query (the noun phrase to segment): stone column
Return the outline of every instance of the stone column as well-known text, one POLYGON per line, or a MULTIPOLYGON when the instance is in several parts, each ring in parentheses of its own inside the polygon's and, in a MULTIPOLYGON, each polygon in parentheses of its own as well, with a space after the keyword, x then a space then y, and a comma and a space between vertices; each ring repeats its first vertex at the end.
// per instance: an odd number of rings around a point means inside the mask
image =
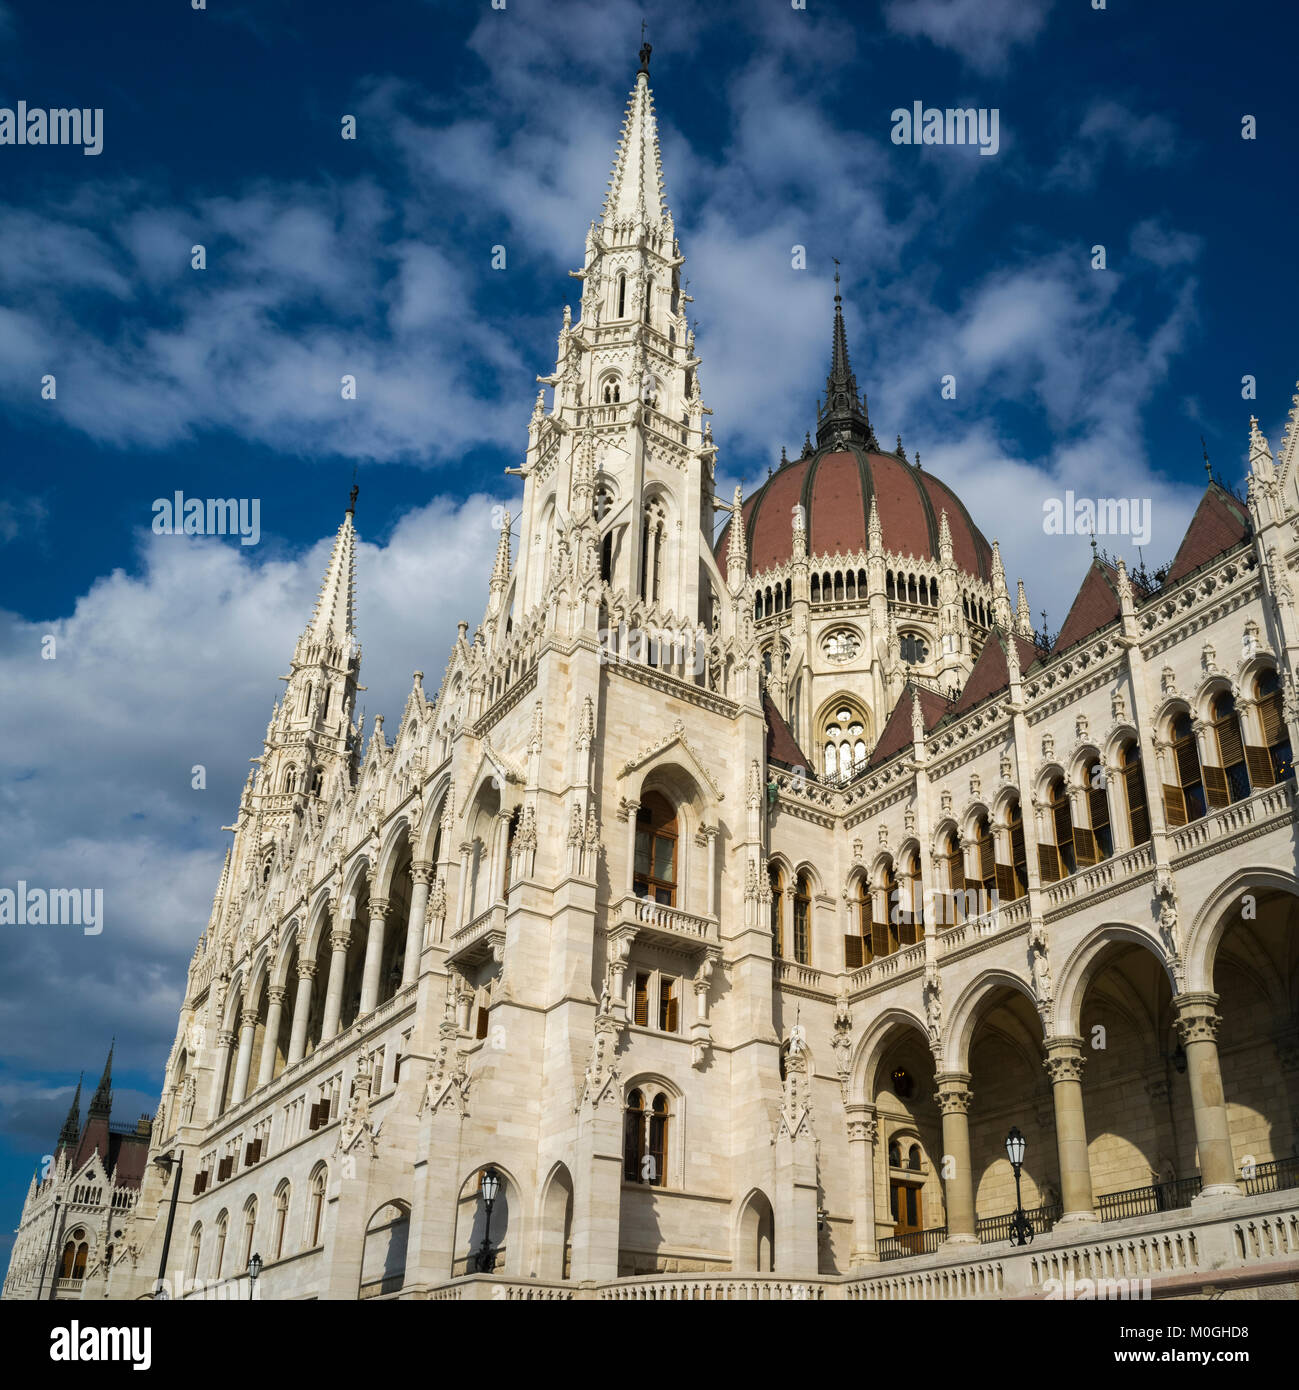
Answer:
POLYGON ((257 1082, 258 1087, 271 1083, 274 1075, 274 1063, 284 1004, 287 997, 287 989, 279 986, 268 989, 269 1007, 257 1082))
POLYGON ((1063 1210, 1061 1222, 1078 1223, 1098 1220, 1094 1210, 1081 1079, 1085 1059, 1082 1038, 1059 1036, 1046 1038, 1044 1066, 1051 1080, 1063 1210))
POLYGON ((640 803, 635 801, 627 801, 625 805, 627 824, 627 858, 626 891, 629 895, 634 893, 635 862, 635 853, 637 822, 636 818, 640 803))
POLYGON ((716 853, 717 849, 718 827, 713 825, 705 827, 704 832, 707 838, 707 915, 714 918, 717 914, 716 853))
POLYGON ((214 1072, 214 1087, 210 1109, 210 1120, 215 1120, 222 1112, 230 1055, 236 1040, 236 1036, 233 1030, 223 1029, 218 1032, 214 1072))
POLYGON ((237 1105, 247 1094, 248 1080, 250 1071, 253 1040, 259 1016, 256 1008, 246 1007, 241 1012, 240 1019, 241 1023, 235 1077, 231 1101, 232 1105, 237 1105))
POLYGON ((1241 1196, 1242 1191, 1237 1182, 1223 1091, 1216 1039, 1221 1020, 1217 1011, 1218 995, 1209 992, 1184 994, 1174 998, 1173 1003, 1177 1013, 1176 1026, 1187 1057, 1187 1077, 1190 1087, 1202 1185, 1200 1197, 1241 1196))
POLYGON ((322 1043, 335 1036, 339 1029, 346 959, 351 940, 350 926, 346 925, 340 927, 336 925, 329 935, 331 955, 327 982, 326 997, 321 1036, 322 1043))
POLYGON ((301 1060, 304 1055, 316 965, 316 961, 299 959, 297 970, 298 980, 294 1006, 288 1065, 292 1065, 301 1060))
POLYGON ((850 1149, 850 1171, 853 1183, 853 1216, 854 1244, 850 1260, 853 1266, 877 1261, 875 1190, 875 1147, 878 1137, 878 1124, 875 1106, 853 1102, 847 1106, 848 1134, 850 1149))
POLYGON ((420 958, 424 943, 425 920, 434 867, 430 860, 417 860, 412 863, 411 872, 413 886, 404 956, 402 982, 403 987, 414 982, 417 978, 420 958))
POLYGON ((383 957, 386 921, 389 904, 385 898, 371 898, 369 906, 369 926, 363 970, 362 985, 359 1013, 363 1015, 372 1011, 377 1005, 381 981, 380 976, 383 957))
POLYGON ((471 858, 473 851, 472 841, 465 841, 460 846, 460 877, 456 919, 457 930, 467 924, 469 907, 469 894, 468 890, 471 858))
POLYGON ((976 1243, 975 1216, 968 1121, 968 1111, 973 1097, 969 1088, 970 1074, 961 1072, 937 1073, 935 1099, 941 1112, 944 1165, 950 1161, 954 1173, 944 1184, 948 1243, 976 1243))

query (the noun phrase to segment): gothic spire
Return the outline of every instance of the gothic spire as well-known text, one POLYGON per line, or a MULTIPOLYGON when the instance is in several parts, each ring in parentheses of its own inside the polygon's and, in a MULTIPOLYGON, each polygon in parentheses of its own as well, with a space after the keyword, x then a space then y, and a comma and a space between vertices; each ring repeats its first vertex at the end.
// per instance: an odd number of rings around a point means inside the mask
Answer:
POLYGON ((851 367, 842 312, 842 298, 840 292, 840 274, 836 260, 834 310, 831 369, 827 378, 824 405, 818 409, 817 446, 822 447, 832 444, 841 437, 871 448, 878 448, 868 417, 865 396, 859 395, 855 376, 851 367))
POLYGON ((73 1100, 59 1136, 58 1147, 75 1147, 79 1137, 81 1128, 80 1111, 82 1083, 84 1078, 84 1072, 79 1078, 73 1100))
POLYGON ((106 1117, 111 1110, 112 1090, 112 1079, 111 1072, 115 1039, 114 1039, 107 1057, 104 1069, 95 1092, 90 1102, 88 1114, 92 1116, 99 1114, 106 1117))
POLYGON ((353 636, 354 612, 355 546, 356 536, 353 520, 357 490, 354 485, 349 500, 349 505, 336 537, 327 570, 307 633, 311 639, 324 645, 335 645, 346 651, 350 646, 353 636))
POLYGON ((648 71, 649 44, 641 52, 642 63, 628 101, 602 213, 602 225, 607 229, 619 224, 647 223, 656 228, 671 220, 666 203, 656 119, 648 71))

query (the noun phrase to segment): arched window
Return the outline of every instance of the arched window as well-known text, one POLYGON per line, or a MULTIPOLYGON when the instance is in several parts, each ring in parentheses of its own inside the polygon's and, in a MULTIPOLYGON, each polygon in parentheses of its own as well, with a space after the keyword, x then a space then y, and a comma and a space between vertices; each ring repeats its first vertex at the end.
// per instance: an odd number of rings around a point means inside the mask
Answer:
POLYGON ((88 1243, 83 1240, 77 1246, 73 1269, 71 1277, 75 1280, 80 1280, 84 1279, 88 1256, 88 1243))
POLYGON ((874 955, 879 956, 892 954, 898 950, 901 944, 901 938, 899 934, 898 889, 897 873, 893 861, 889 859, 880 873, 880 886, 884 891, 886 921, 874 923, 874 955))
POLYGON ((636 848, 633 888, 636 895, 667 906, 675 906, 677 879, 677 855, 678 831, 675 810, 662 794, 650 792, 637 812, 636 848))
POLYGON ((620 380, 616 376, 606 379, 603 388, 603 404, 609 404, 620 403, 620 380))
POLYGON ((1281 683, 1275 669, 1260 674, 1255 683, 1255 697, 1266 753, 1266 760, 1260 750, 1247 750, 1251 782, 1259 788, 1295 777, 1293 755, 1288 727, 1284 714, 1281 683))
POLYGON ((922 1165, 922 1160, 921 1151, 918 1145, 912 1144, 909 1149, 908 1154, 907 1166, 910 1170, 919 1171, 922 1165))
POLYGON ((217 1216, 216 1229, 216 1248, 212 1273, 214 1278, 221 1278, 228 1232, 228 1213, 224 1210, 217 1216))
POLYGON ((657 1186, 666 1186, 669 1128, 669 1103, 666 1094, 660 1093, 654 1097, 648 1123, 648 1156, 650 1161, 649 1184, 657 1186))
POLYGON ((825 759, 825 774, 828 780, 845 780, 865 768, 869 752, 865 736, 866 724, 864 714, 847 702, 831 707, 830 713, 825 719, 822 735, 818 742, 824 745, 825 759))
POLYGON ((619 320, 625 317, 626 309, 626 273, 620 273, 617 278, 616 299, 617 303, 616 316, 619 320))
POLYGON ((307 1248, 315 1248, 321 1244, 323 1233, 323 1219, 326 1190, 326 1171, 321 1167, 312 1177, 311 1182, 307 1229, 307 1248))
POLYGON ((778 865, 772 863, 769 867, 769 877, 771 892, 771 925, 773 958, 783 958, 783 931, 785 886, 783 873, 778 865))
POLYGON ((903 1166, 901 1144, 896 1140, 890 1140, 888 1148, 889 1162, 889 1166, 899 1168, 903 1166))
POLYGON ((986 816, 980 816, 976 823, 974 842, 976 876, 975 881, 980 889, 980 911, 987 911, 989 896, 997 889, 994 841, 991 826, 986 816))
POLYGON ((1219 767, 1204 766, 1206 790, 1211 805, 1217 807, 1245 799, 1250 793, 1250 781, 1247 769, 1240 721, 1234 697, 1224 690, 1213 699, 1211 711, 1212 723, 1219 761, 1219 767))
POLYGON ((924 937, 923 889, 920 870, 919 852, 913 848, 904 858, 899 897, 899 919, 902 940, 907 944, 914 944, 924 937))
POLYGON ((950 830, 944 840, 943 856, 946 866, 947 888, 949 896, 947 909, 940 918, 944 924, 957 924, 965 919, 966 880, 964 868, 964 854, 957 834, 950 830))
POLYGON ((1120 752, 1120 763, 1124 784, 1131 844, 1135 846, 1148 842, 1151 835, 1149 816, 1140 750, 1135 740, 1130 740, 1120 752))
POLYGON ((900 635, 899 648, 901 658, 906 664, 917 665, 925 663, 928 659, 929 653, 928 644, 920 634, 913 632, 905 632, 900 635))
POLYGON ((276 1195, 275 1202, 275 1221, 273 1234, 272 1259, 282 1258, 284 1251, 284 1244, 290 1198, 290 1186, 286 1183, 281 1186, 276 1195))
POLYGON ((643 314, 643 322, 650 325, 651 319, 651 309, 654 284, 652 276, 646 276, 643 314))
POLYGON ((244 1232, 242 1256, 240 1265, 240 1269, 247 1269, 254 1250, 253 1245, 257 1212, 257 1199, 251 1198, 244 1208, 244 1232))
POLYGON ((513 854, 513 848, 520 817, 520 809, 516 807, 507 822, 505 853, 503 857, 502 879, 500 887, 501 896, 508 898, 511 886, 513 854))
POLYGON ((628 1095, 624 1112, 624 1177, 627 1182, 643 1182, 644 1132, 645 1111, 643 1095, 639 1089, 633 1089, 628 1095))
POLYGON ((285 770, 284 781, 284 788, 285 793, 292 793, 296 790, 297 778, 297 769, 292 764, 285 770))
POLYGON ((199 1262, 201 1257, 202 1235, 202 1223, 196 1223, 191 1232, 187 1276, 189 1280, 196 1280, 198 1276, 199 1262))
POLYGON ((60 1267, 60 1279, 72 1279, 72 1271, 74 1267, 76 1254, 76 1242, 69 1238, 63 1249, 60 1267))
POLYGON ((851 923, 853 930, 845 935, 845 967, 850 970, 859 968, 870 963, 873 958, 872 943, 872 895, 864 876, 858 880, 851 910, 851 923))
POLYGON ((797 876, 794 898, 794 944, 795 960, 801 965, 810 965, 811 894, 808 876, 805 872, 797 876))
POLYGON ((1039 845, 1040 874, 1043 882, 1054 882, 1075 872, 1077 868, 1070 802, 1063 778, 1056 778, 1049 788, 1047 802, 1046 842, 1039 845))
POLYGON ((1073 837, 1078 868, 1085 867, 1106 860, 1113 855, 1113 838, 1110 820, 1110 811, 1104 770, 1098 758, 1092 758, 1084 768, 1083 777, 1089 826, 1073 826, 1073 837))
POLYGON ((1206 811, 1205 789, 1192 721, 1189 713, 1183 712, 1174 719, 1171 731, 1172 737, 1171 755, 1176 783, 1164 783, 1163 793, 1166 816, 1170 827, 1178 827, 1203 816, 1206 811))
POLYGON ((1024 896, 1027 891, 1027 856, 1022 811, 1019 801, 1015 799, 1009 804, 1007 816, 1011 854, 1011 865, 998 867, 998 890, 1002 899, 1012 901, 1024 896))

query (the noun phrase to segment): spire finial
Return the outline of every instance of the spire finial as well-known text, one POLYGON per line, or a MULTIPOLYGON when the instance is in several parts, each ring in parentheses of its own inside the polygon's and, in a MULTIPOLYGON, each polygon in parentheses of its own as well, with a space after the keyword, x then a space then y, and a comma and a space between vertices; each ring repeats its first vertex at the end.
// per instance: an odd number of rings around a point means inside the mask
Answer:
POLYGON ((1202 434, 1200 440, 1202 447, 1202 455, 1206 474, 1212 483, 1213 477, 1210 460, 1207 449, 1207 445, 1202 434))
POLYGON ((835 296, 835 304, 840 306, 841 302, 840 284, 841 280, 840 273, 840 262, 838 258, 832 258, 835 266, 835 273, 834 277, 836 289, 835 296))
POLYGON ((851 367, 842 312, 840 261, 833 257, 835 267, 835 286, 831 368, 827 379, 824 404, 818 403, 817 447, 839 446, 839 438, 854 440, 865 447, 877 447, 868 417, 864 395, 859 396, 856 380, 851 367))
POLYGON ((638 72, 648 75, 649 71, 649 62, 653 47, 646 40, 646 21, 642 19, 641 29, 642 45, 639 53, 640 65, 638 72))

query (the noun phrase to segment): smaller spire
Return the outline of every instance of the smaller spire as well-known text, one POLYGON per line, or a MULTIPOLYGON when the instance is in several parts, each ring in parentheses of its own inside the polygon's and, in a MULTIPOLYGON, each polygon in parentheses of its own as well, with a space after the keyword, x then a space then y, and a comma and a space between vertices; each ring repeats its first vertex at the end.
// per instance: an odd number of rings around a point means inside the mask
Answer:
MULTIPOLYGON (((1202 447, 1202 456, 1206 474, 1210 482, 1214 481, 1211 465, 1206 443, 1203 435, 1201 435, 1200 440, 1202 447)), ((1251 416, 1251 424, 1255 423, 1251 416)))
POLYGON ((942 509, 940 516, 939 537, 939 546, 940 560, 946 563, 954 559, 954 548, 946 509, 942 509))
POLYGON ((510 560, 510 538, 511 518, 509 510, 504 509, 495 561, 490 583, 491 589, 503 588, 508 581, 510 560))
POLYGON ((89 1114, 107 1116, 111 1110, 112 1092, 112 1065, 115 1043, 115 1036, 111 1043, 103 1072, 89 1107, 89 1114))
POLYGON ((882 527, 880 520, 876 497, 872 494, 868 526, 868 545, 871 553, 882 553, 883 545, 882 527))
POLYGON ((1032 635, 1031 621, 1031 613, 1026 596, 1025 585, 1023 579, 1019 577, 1017 584, 1016 630, 1026 638, 1032 635))
POLYGON ((1273 462, 1273 457, 1267 440, 1259 428, 1257 418, 1251 415, 1250 420, 1249 447, 1249 463, 1251 472, 1258 474, 1269 474, 1273 462))
POLYGON ((84 1077, 84 1072, 79 1077, 73 1100, 59 1136, 58 1147, 75 1147, 80 1133, 80 1109, 82 1085, 84 1077))

